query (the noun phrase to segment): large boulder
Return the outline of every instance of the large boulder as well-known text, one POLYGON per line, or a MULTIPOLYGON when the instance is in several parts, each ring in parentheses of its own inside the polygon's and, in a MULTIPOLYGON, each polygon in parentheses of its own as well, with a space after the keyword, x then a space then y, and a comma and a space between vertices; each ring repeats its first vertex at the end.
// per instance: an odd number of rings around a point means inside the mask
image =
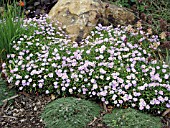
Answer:
POLYGON ((132 23, 134 20, 134 14, 130 12, 123 8, 118 7, 101 1, 102 0, 58 0, 54 7, 50 10, 49 14, 49 18, 53 21, 59 21, 62 25, 62 26, 71 38, 73 42, 74 41, 78 42, 80 41, 87 36, 92 29, 99 23, 104 24, 102 25, 107 25, 111 23, 116 24, 114 25, 118 24, 122 25, 132 23))

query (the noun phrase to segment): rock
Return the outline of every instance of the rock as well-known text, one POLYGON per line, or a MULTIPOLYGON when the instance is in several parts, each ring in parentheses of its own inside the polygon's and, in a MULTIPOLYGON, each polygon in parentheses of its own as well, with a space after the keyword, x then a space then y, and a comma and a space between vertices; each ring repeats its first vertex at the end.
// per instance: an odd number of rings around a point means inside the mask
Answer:
POLYGON ((104 8, 105 6, 104 15, 103 13, 104 18, 103 18, 106 22, 107 20, 106 24, 107 26, 107 22, 112 24, 115 25, 124 25, 131 24, 133 23, 135 19, 135 15, 131 12, 129 11, 125 8, 117 7, 116 5, 105 3, 103 3, 104 8))
POLYGON ((102 7, 102 3, 97 0, 97 2, 90 0, 80 0, 82 1, 76 0, 59 0, 55 5, 50 11, 49 14, 49 18, 54 21, 57 20, 66 28, 66 32, 68 33, 72 40, 76 40, 74 41, 80 40, 85 37, 86 37, 89 32, 90 31, 95 27, 98 21, 99 17, 96 16, 100 14, 100 10, 102 7))
POLYGON ((107 25, 111 24, 118 25, 118 24, 123 25, 128 24, 133 22, 135 18, 134 14, 128 11, 124 8, 121 8, 111 4, 104 2, 100 0, 59 0, 50 11, 49 13, 49 17, 51 21, 59 21, 65 29, 65 30, 73 41, 80 42, 83 38, 87 37, 91 30, 94 29, 97 24, 100 23, 103 25, 107 25))

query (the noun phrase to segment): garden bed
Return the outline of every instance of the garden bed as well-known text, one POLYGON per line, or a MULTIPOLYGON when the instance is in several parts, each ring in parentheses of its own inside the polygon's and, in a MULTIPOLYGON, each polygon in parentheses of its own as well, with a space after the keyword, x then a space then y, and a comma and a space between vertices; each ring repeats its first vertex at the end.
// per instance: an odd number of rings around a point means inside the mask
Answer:
POLYGON ((106 128, 107 124, 103 123, 102 117, 108 112, 112 113, 112 109, 119 108, 132 108, 139 110, 147 115, 148 113, 160 117, 165 128, 170 126, 170 118, 169 114, 170 102, 170 84, 169 51, 168 47, 164 47, 166 50, 162 52, 160 47, 166 44, 161 42, 168 42, 168 35, 164 31, 163 35, 152 35, 156 32, 148 29, 143 30, 143 26, 142 22, 138 22, 134 26, 130 25, 126 26, 118 26, 114 28, 111 26, 103 26, 100 24, 92 31, 90 35, 79 44, 75 43, 71 43, 67 35, 61 28, 57 28, 50 23, 45 15, 31 19, 24 19, 23 22, 16 22, 15 20, 11 20, 12 14, 8 17, 5 17, 10 21, 3 24, 2 25, 8 33, 8 31, 15 35, 10 37, 1 33, 4 38, 3 39, 1 50, 5 51, 2 55, 2 72, 1 76, 8 82, 7 86, 17 90, 17 95, 11 98, 14 102, 3 101, 3 103, 0 107, 0 127, 14 127, 18 128, 22 127, 28 128, 30 127, 41 128, 45 127, 43 120, 40 117, 46 107, 51 101, 60 97, 67 97, 72 96, 88 100, 91 99, 95 100, 104 110, 99 113, 100 116, 96 117, 92 121, 87 124, 87 127, 96 128, 106 128), (8 25, 14 27, 8 28, 8 25), (16 31, 10 31, 10 29, 14 30, 16 31), (168 113, 162 113, 166 111, 168 113), (16 27, 23 26, 20 28, 16 27), (10 40, 5 40, 7 38, 10 40))

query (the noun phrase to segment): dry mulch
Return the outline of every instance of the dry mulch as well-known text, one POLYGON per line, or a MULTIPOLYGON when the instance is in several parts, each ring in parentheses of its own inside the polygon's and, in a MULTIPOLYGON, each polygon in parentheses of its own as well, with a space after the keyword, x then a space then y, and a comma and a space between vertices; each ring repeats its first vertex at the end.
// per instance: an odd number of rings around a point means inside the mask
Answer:
MULTIPOLYGON (((20 93, 14 100, 12 103, 8 103, 6 102, 2 105, 4 106, 0 106, 0 128, 45 128, 45 126, 40 118, 40 115, 45 106, 46 105, 52 101, 51 97, 46 95, 38 95, 32 94, 32 95, 25 93, 20 93)), ((95 121, 90 122, 90 128, 109 128, 104 124, 102 122, 102 118, 100 117, 95 119, 93 120, 95 121)), ((162 119, 164 126, 163 128, 170 128, 170 116, 166 116, 169 115, 170 115, 170 113, 163 118, 162 119)))
POLYGON ((44 128, 45 125, 43 124, 41 119, 39 117, 45 105, 49 103, 51 100, 50 98, 44 95, 38 96, 34 95, 30 95, 25 93, 25 95, 21 94, 16 98, 14 99, 13 103, 10 104, 4 103, 4 105, 0 107, 0 127, 3 128, 44 128))

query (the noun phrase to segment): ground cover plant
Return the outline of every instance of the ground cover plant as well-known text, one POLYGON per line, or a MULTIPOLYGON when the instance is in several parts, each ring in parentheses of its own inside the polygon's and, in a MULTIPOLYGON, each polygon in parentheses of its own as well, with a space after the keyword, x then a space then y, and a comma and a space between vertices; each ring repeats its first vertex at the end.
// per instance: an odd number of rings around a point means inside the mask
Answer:
MULTIPOLYGON (((169 0, 160 0, 162 1, 156 0, 108 0, 109 3, 110 2, 111 4, 115 4, 122 7, 127 7, 125 8, 129 9, 135 13, 137 18, 141 21, 145 30, 149 29, 153 31, 149 31, 154 34, 160 35, 161 41, 161 48, 160 46, 157 50, 157 59, 166 61, 167 64, 170 65, 170 58, 169 60, 170 52, 170 23, 170 4, 169 0)), ((102 1, 108 1, 106 0, 104 0, 102 1)))
MULTIPOLYGON (((3 105, 3 100, 4 100, 12 96, 16 93, 15 90, 11 90, 7 87, 6 82, 6 81, 1 78, 0 79, 0 106, 3 105)), ((10 103, 12 101, 11 99, 10 103)))
POLYGON ((101 109, 99 105, 87 100, 70 97, 66 97, 68 98, 60 98, 48 104, 45 108, 41 115, 41 117, 47 128, 81 128, 86 127, 88 123, 94 119, 95 117, 99 116, 101 109))
POLYGON ((142 113, 134 109, 130 108, 126 109, 114 109, 111 114, 107 114, 103 116, 103 120, 107 126, 109 126, 111 128, 161 128, 162 126, 162 124, 160 118, 156 117, 154 117, 148 114, 142 113))
POLYGON ((15 87, 22 91, 38 93, 55 94, 59 96, 82 95, 98 99, 107 104, 111 104, 116 107, 132 107, 141 110, 160 114, 161 112, 170 107, 170 88, 169 83, 170 69, 166 63, 155 59, 155 55, 154 52, 160 44, 160 42, 157 35, 152 35, 148 32, 144 32, 139 24, 137 29, 135 29, 131 26, 119 26, 116 28, 109 26, 105 27, 100 25, 96 27, 96 30, 92 31, 91 35, 80 44, 75 43, 71 44, 67 35, 63 32, 61 28, 56 29, 52 24, 47 22, 46 17, 40 17, 40 19, 32 18, 34 19, 25 20, 25 26, 29 25, 37 27, 37 29, 32 36, 24 34, 19 40, 13 41, 12 45, 13 47, 13 53, 7 56, 7 62, 2 64, 3 70, 2 72, 6 75, 8 82, 15 85, 15 87))

